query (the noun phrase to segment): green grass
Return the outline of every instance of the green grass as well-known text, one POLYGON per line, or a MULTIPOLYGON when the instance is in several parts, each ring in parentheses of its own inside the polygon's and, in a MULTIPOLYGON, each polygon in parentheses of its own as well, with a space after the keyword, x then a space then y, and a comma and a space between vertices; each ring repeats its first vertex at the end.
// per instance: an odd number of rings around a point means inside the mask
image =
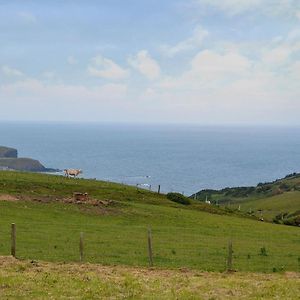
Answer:
POLYGON ((262 199, 256 199, 244 201, 239 203, 231 206, 236 208, 241 204, 241 210, 246 212, 251 209, 256 211, 257 216, 261 215, 260 214, 259 210, 261 210, 264 218, 268 220, 272 220, 276 215, 283 213, 290 213, 295 212, 300 210, 300 191, 290 191, 279 195, 269 197, 262 199))
POLYGON ((215 209, 194 202, 190 205, 186 206, 171 202, 165 196, 122 185, 88 180, 73 180, 55 176, 9 172, 0 172, 0 194, 7 194, 21 196, 28 200, 10 201, 0 201, 0 255, 8 255, 10 250, 10 223, 17 223, 17 258, 65 262, 79 261, 79 240, 80 232, 84 232, 84 258, 86 262, 116 265, 147 266, 147 228, 151 226, 153 238, 154 265, 161 268, 178 268, 187 267, 192 269, 214 271, 223 271, 225 267, 228 240, 232 238, 234 253, 233 261, 235 269, 243 271, 271 272, 294 271, 300 271, 300 233, 299 228, 260 222, 232 215, 222 215, 222 211, 216 209, 217 214, 212 214, 201 210, 215 209), (55 200, 70 196, 75 191, 89 192, 96 200, 114 200, 113 206, 97 207, 84 204, 79 205, 63 203, 55 200), (50 202, 30 201, 29 199, 45 200, 50 202), (267 255, 262 255, 261 248, 265 248, 267 255))
POLYGON ((96 265, 64 264, 22 261, 16 261, 7 257, 0 257, 0 299, 133 299, 223 299, 299 299, 300 289, 300 275, 295 273, 275 274, 233 273, 235 274, 207 273, 186 270, 178 271, 121 267, 105 267, 96 265))

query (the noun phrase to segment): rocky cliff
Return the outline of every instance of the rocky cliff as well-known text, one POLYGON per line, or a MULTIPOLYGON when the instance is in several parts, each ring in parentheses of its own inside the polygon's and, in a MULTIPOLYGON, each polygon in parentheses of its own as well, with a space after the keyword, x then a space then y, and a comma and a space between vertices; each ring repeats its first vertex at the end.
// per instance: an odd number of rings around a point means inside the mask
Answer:
POLYGON ((0 166, 4 169, 8 169, 26 171, 40 172, 44 172, 48 170, 37 160, 32 159, 28 158, 0 158, 0 166))
POLYGON ((17 170, 22 171, 43 172, 55 172, 60 170, 55 169, 47 168, 44 166, 37 160, 29 158, 18 158, 18 153, 17 149, 0 146, 0 169, 17 170))
POLYGON ((6 147, 0 146, 0 158, 17 158, 18 156, 18 154, 17 149, 6 147))

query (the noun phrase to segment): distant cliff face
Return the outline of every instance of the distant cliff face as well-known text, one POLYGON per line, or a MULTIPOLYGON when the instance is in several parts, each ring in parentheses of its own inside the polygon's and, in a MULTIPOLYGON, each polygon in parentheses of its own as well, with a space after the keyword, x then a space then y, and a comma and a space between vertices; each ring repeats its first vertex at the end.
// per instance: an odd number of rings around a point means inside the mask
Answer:
POLYGON ((0 146, 0 158, 17 158, 18 156, 18 154, 17 149, 6 147, 0 146))
POLYGON ((22 171, 41 172, 55 172, 60 170, 54 169, 46 168, 37 160, 36 160, 29 158, 18 158, 18 153, 17 149, 1 146, 0 147, 0 169, 5 169, 22 171))

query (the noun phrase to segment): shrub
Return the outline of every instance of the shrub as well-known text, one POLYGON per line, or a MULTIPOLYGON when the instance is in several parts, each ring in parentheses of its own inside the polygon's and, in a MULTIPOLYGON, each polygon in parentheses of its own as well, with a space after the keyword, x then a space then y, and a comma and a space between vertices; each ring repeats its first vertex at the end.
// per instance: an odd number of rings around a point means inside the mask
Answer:
POLYGON ((287 178, 295 177, 298 177, 300 174, 299 174, 295 172, 290 174, 289 174, 285 176, 285 180, 287 178))
POLYGON ((181 194, 179 193, 168 193, 167 196, 168 199, 174 202, 179 203, 184 205, 188 205, 192 203, 191 202, 190 199, 189 199, 181 194))
POLYGON ((263 246, 260 250, 260 255, 263 256, 267 256, 268 255, 267 252, 266 248, 264 247, 263 246))
POLYGON ((285 183, 281 183, 279 186, 279 189, 286 191, 290 191, 290 189, 291 189, 289 185, 285 183))
POLYGON ((298 216, 286 219, 283 220, 283 224, 287 225, 296 226, 300 226, 300 215, 298 216))
POLYGON ((276 218, 273 218, 272 222, 273 220, 273 223, 277 224, 281 224, 280 220, 276 218))

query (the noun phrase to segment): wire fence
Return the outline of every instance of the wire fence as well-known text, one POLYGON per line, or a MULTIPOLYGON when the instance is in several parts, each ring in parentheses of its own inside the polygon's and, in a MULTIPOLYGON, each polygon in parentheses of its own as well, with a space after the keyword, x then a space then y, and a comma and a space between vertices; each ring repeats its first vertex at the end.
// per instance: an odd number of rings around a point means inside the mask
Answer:
POLYGON ((200 236, 195 233, 192 228, 178 228, 174 231, 173 229, 155 226, 151 228, 144 226, 138 226, 114 225, 99 227, 87 224, 83 226, 68 224, 47 222, 36 224, 34 229, 29 221, 21 224, 10 224, 0 229, 0 255, 12 255, 21 259, 26 259, 65 262, 86 262, 113 265, 119 264, 123 265, 148 266, 175 268, 189 268, 207 271, 223 271, 228 270, 266 272, 295 271, 300 272, 300 247, 297 241, 292 249, 284 243, 280 244, 266 235, 256 239, 252 239, 247 242, 247 237, 241 239, 239 235, 223 236, 200 236))

